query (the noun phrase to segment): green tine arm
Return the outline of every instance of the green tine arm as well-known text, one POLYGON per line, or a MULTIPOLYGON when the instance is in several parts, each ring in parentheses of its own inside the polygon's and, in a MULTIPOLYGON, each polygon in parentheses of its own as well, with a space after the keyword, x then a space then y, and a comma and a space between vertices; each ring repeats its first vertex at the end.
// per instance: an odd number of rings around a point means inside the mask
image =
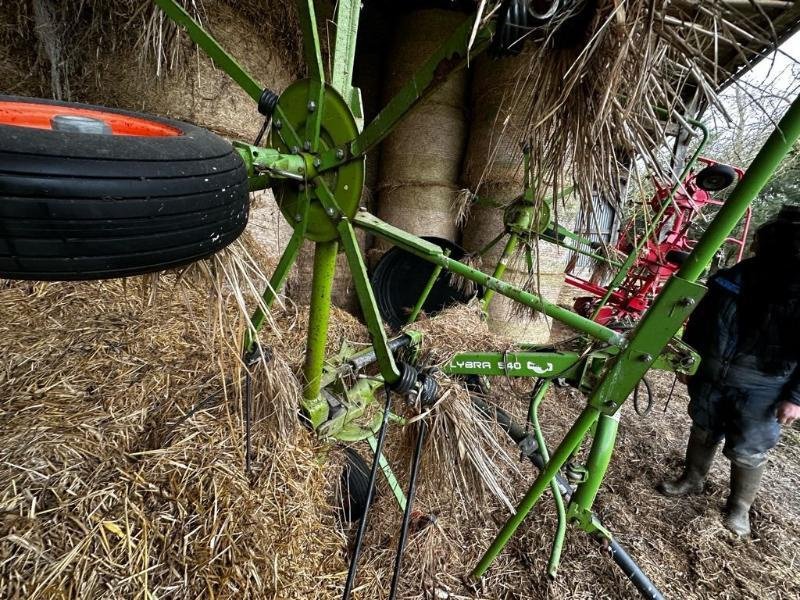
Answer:
MULTIPOLYGON (((449 74, 462 68, 468 63, 467 48, 474 23, 474 17, 468 17, 444 43, 416 72, 411 79, 353 142, 351 146, 351 154, 355 156, 362 155, 382 141, 394 127, 419 101, 432 92, 449 74)), ((494 29, 493 24, 484 27, 478 32, 473 48, 469 53, 470 57, 478 54, 488 47, 494 29)))
POLYGON ((439 265, 456 274, 543 313, 577 330, 585 333, 599 340, 615 345, 619 345, 624 336, 617 332, 543 299, 537 295, 530 293, 445 256, 441 247, 416 237, 386 223, 366 212, 360 212, 353 218, 353 224, 378 236, 429 262, 439 265))
POLYGON ((353 282, 377 357, 381 374, 385 382, 390 385, 398 380, 400 374, 389 346, 385 330, 377 308, 377 304, 372 287, 369 282, 363 257, 359 248, 353 227, 349 221, 342 219, 337 227, 353 278, 353 282))
POLYGON ((312 80, 324 83, 325 79, 314 5, 314 0, 297 0, 297 5, 300 24, 303 37, 304 51, 305 60, 308 70, 308 77, 312 80))
POLYGON ((352 80, 361 5, 361 0, 338 0, 338 4, 336 20, 336 33, 333 64, 331 79, 331 84, 353 108, 351 100, 353 95, 352 80))
POLYGON ((511 538, 516 530, 556 476, 561 468, 579 446, 599 416, 599 410, 587 406, 575 422, 542 470, 518 506, 515 513, 506 523, 473 571, 472 576, 477 579, 484 575, 494 560, 511 538))
MULTIPOLYGON (((230 55, 219 44, 183 7, 174 0, 153 0, 169 18, 181 27, 185 28, 190 37, 216 64, 223 71, 228 74, 257 104, 265 90, 264 86, 259 83, 230 55)), ((280 107, 276 107, 274 113, 275 118, 281 120, 284 124, 281 134, 288 146, 302 146, 300 138, 289 124, 280 107)))
POLYGON ((316 152, 319 146, 319 137, 323 107, 325 78, 313 0, 298 0, 297 4, 300 23, 303 36, 304 52, 310 83, 307 107, 309 116, 306 121, 305 136, 302 144, 295 144, 301 150, 316 152))

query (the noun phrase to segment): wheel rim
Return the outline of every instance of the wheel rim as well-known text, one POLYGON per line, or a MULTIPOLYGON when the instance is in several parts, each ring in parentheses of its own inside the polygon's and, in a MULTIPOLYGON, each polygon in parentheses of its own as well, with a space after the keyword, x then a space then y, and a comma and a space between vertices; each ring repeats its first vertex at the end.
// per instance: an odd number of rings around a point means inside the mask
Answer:
POLYGON ((0 125, 6 125, 27 128, 53 131, 53 119, 57 117, 82 117, 102 122, 110 128, 111 135, 122 136, 147 137, 171 137, 183 135, 180 129, 151 119, 96 109, 20 101, 0 101, 0 125))

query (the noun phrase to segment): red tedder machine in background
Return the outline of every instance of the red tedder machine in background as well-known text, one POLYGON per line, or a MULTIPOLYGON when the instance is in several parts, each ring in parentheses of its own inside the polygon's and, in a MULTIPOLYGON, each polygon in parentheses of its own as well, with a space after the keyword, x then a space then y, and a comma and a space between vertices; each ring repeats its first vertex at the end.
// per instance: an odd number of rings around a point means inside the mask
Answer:
MULTIPOLYGON (((689 237, 690 227, 703 217, 704 207, 722 205, 723 201, 713 198, 711 194, 725 189, 744 175, 743 170, 700 157, 705 167, 697 172, 691 171, 679 186, 654 179, 656 191, 647 204, 653 215, 651 223, 638 227, 635 218, 631 219, 623 229, 614 248, 628 259, 608 287, 568 273, 566 282, 592 295, 575 299, 574 307, 577 312, 609 327, 624 327, 638 320, 668 280, 678 269, 693 247, 693 242, 689 237)), ((736 262, 743 258, 752 212, 748 209, 740 235, 727 241, 738 246, 736 262)))

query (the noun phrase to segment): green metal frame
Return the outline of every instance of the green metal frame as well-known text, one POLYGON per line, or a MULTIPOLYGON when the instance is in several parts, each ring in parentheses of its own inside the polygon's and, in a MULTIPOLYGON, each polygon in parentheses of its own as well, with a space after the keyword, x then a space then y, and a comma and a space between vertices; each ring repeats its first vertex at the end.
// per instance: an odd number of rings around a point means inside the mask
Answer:
MULTIPOLYGON (((244 344, 248 351, 254 350, 257 332, 297 256, 302 240, 310 238, 310 229, 326 218, 336 231, 330 239, 316 240, 304 378, 303 405, 316 429, 334 436, 371 439, 370 428, 353 428, 356 413, 365 409, 379 384, 391 385, 399 375, 376 305, 353 227, 364 229, 444 269, 548 315, 589 337, 581 354, 526 349, 511 354, 462 352, 444 370, 450 373, 466 373, 536 377, 559 372, 588 395, 587 405, 551 456, 472 574, 481 577, 566 463, 589 436, 592 440, 584 479, 570 501, 566 516, 585 530, 611 538, 590 512, 614 449, 618 410, 650 368, 669 368, 689 372, 696 367, 696 354, 673 339, 705 291, 696 281, 800 134, 800 100, 796 100, 678 273, 668 283, 634 330, 624 335, 582 317, 501 280, 501 270, 491 277, 447 256, 441 248, 387 224, 364 212, 343 210, 331 181, 350 163, 363 160, 366 153, 388 135, 403 117, 452 72, 465 67, 469 60, 489 46, 493 33, 493 22, 480 28, 469 51, 473 19, 467 18, 364 130, 342 143, 325 143, 325 103, 340 96, 358 130, 362 119, 360 93, 351 85, 360 0, 338 0, 331 82, 326 85, 313 0, 297 0, 309 77, 304 86, 305 118, 301 131, 286 115, 290 108, 279 103, 273 114, 272 149, 238 146, 251 176, 251 187, 298 188, 296 218, 287 217, 295 230, 254 316, 244 344), (371 337, 380 373, 379 383, 340 392, 351 395, 351 406, 339 425, 327 424, 330 408, 321 391, 324 385, 339 385, 330 368, 326 371, 325 346, 336 255, 342 245, 371 337), (488 366, 464 367, 466 361, 488 366)), ((154 0, 170 18, 186 29, 192 39, 257 102, 265 89, 238 64, 175 0, 154 0)), ((541 399, 538 395, 532 400, 531 419, 538 430, 536 410, 541 399)), ((557 566, 557 548, 551 556, 551 571, 557 566)))

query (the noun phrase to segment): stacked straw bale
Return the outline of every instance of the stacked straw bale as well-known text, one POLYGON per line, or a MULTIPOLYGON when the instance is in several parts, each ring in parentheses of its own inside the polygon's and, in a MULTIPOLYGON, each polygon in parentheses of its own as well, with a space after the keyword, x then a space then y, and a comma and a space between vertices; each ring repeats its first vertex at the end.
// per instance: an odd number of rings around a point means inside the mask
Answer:
MULTIPOLYGON (((410 112, 383 143, 381 149, 378 214, 380 218, 415 235, 456 241, 457 233, 454 210, 460 168, 467 135, 466 106, 467 73, 462 71, 453 75, 439 88, 410 112)), ((408 81, 413 73, 466 17, 461 13, 442 10, 423 10, 404 15, 397 25, 387 63, 384 97, 387 102, 408 81)))
MULTIPOLYGON (((524 53, 518 57, 495 60, 483 55, 476 61, 471 89, 472 120, 463 171, 463 184, 491 203, 472 206, 463 234, 463 246, 471 253, 482 249, 504 230, 503 208, 492 204, 507 204, 521 195, 523 188, 522 148, 527 116, 517 110, 517 99, 535 92, 519 83, 519 74, 529 67, 530 55, 524 53)), ((529 275, 524 257, 521 253, 514 257, 503 278, 516 285, 526 287, 552 302, 557 302, 564 280, 565 253, 556 246, 539 241, 534 259, 535 274, 529 275)), ((550 319, 519 310, 514 302, 497 294, 490 304, 488 320, 493 331, 520 341, 535 343, 545 343, 550 335, 550 319)), ((505 241, 504 239, 482 258, 483 269, 490 273, 499 259, 505 241)))

